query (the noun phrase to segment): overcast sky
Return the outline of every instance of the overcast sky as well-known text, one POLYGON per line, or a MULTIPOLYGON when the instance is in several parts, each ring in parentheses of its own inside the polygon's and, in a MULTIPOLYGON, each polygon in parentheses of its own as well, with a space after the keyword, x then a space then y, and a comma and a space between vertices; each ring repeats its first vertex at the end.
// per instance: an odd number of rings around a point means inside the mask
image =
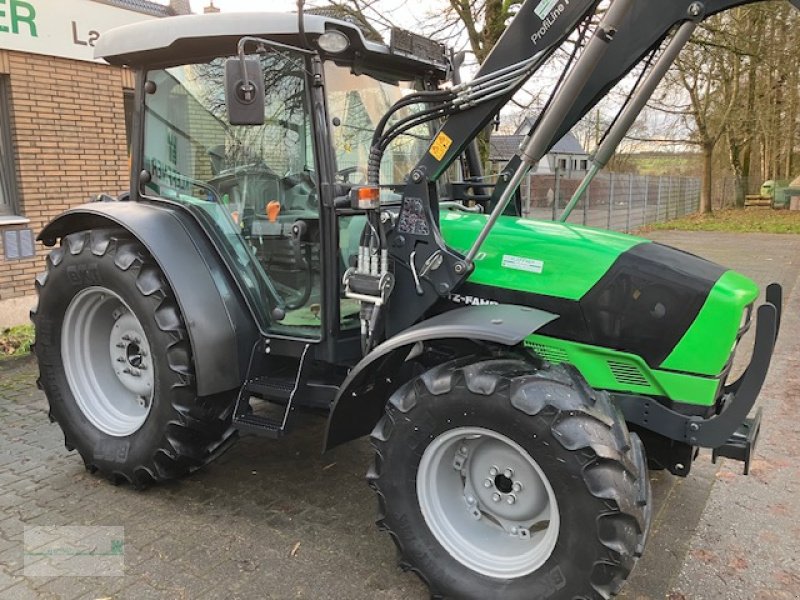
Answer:
MULTIPOLYGON (((294 12, 297 5, 296 0, 213 0, 214 5, 224 11, 234 11, 238 12, 249 11, 294 12)), ((380 0, 381 11, 386 13, 395 22, 400 26, 410 28, 416 23, 415 15, 406 7, 408 0, 380 0)), ((204 7, 209 4, 209 0, 190 0, 192 10, 196 13, 202 13, 204 7)), ((307 7, 322 3, 309 0, 305 2, 307 7)), ((427 6, 438 4, 439 0, 428 1, 427 6)), ((415 6, 415 10, 419 10, 419 2, 410 2, 415 6)))

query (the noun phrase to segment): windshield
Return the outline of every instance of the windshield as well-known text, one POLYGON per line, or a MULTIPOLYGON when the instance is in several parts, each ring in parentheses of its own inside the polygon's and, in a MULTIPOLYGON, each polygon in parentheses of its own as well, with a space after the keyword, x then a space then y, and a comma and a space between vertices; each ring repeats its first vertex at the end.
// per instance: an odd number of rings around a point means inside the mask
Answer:
MULTIPOLYGON (((365 74, 357 75, 349 68, 326 62, 325 66, 326 86, 332 138, 338 172, 349 182, 362 183, 365 177, 373 132, 379 121, 394 103, 419 88, 419 82, 409 81, 388 84, 365 74)), ((402 184, 428 146, 433 133, 431 124, 423 124, 396 138, 385 151, 381 167, 380 184, 402 184)), ((399 110, 388 123, 387 129, 399 120, 412 114, 411 108, 399 110)))

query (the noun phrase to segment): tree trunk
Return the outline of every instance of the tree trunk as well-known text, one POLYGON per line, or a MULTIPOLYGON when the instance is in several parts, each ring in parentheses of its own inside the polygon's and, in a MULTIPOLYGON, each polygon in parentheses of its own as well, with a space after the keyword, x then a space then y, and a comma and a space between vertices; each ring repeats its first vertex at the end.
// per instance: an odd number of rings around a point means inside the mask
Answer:
MULTIPOLYGON (((744 207, 745 197, 747 193, 747 184, 746 169, 744 163, 746 150, 736 142, 730 135, 728 139, 729 149, 729 159, 731 168, 734 174, 734 207, 739 208, 744 207)), ((727 206, 726 198, 722 198, 722 206, 727 206)))
POLYGON ((700 211, 703 214, 712 214, 712 184, 713 158, 714 142, 707 141, 702 144, 703 166, 703 179, 701 192, 700 211))

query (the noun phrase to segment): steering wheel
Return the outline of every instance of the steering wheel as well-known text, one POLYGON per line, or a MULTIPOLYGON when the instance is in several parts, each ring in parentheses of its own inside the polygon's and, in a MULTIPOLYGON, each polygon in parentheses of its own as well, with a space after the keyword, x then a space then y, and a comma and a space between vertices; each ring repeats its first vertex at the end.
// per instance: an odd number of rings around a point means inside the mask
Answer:
POLYGON ((344 183, 354 185, 360 185, 367 182, 367 172, 365 168, 358 166, 352 166, 340 170, 336 172, 336 176, 341 178, 341 182, 344 183), (355 180, 351 180, 351 176, 358 174, 360 176, 355 180))

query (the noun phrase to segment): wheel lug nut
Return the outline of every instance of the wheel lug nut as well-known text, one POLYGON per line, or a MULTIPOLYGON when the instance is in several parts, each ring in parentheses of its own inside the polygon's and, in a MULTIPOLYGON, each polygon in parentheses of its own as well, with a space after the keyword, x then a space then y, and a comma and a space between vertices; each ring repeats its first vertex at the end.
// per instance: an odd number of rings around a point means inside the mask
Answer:
POLYGON ((475 503, 475 498, 472 496, 467 496, 466 500, 468 505, 474 505, 475 503))
POLYGON ((510 506, 511 505, 515 504, 516 500, 516 496, 512 494, 507 497, 507 502, 510 506))
POLYGON ((509 468, 506 468, 503 474, 506 478, 510 478, 509 479, 513 477, 513 470, 509 468))
POLYGON ((516 492, 520 492, 522 489, 522 484, 519 482, 515 482, 513 485, 513 491, 516 492))
POLYGON ((484 482, 484 487, 487 488, 487 489, 492 487, 493 486, 493 482, 492 480, 487 478, 484 482))
POLYGON ((499 471, 497 467, 493 466, 489 468, 489 475, 493 477, 497 476, 497 475, 499 471))
POLYGON ((461 446, 460 451, 460 453, 465 454, 469 453, 468 452, 468 450, 467 446, 461 446))
POLYGON ((501 499, 501 497, 499 493, 494 493, 492 496, 492 500, 495 502, 499 502, 501 499))

